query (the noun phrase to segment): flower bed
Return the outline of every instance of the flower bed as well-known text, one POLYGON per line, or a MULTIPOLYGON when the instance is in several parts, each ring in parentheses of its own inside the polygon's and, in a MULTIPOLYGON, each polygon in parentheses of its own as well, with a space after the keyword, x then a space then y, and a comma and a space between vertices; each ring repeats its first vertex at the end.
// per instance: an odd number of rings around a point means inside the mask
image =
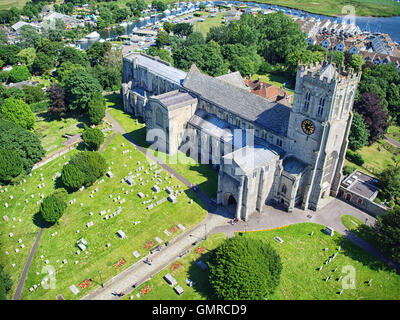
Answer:
POLYGON ((176 232, 178 228, 175 226, 172 227, 168 230, 172 233, 176 232))
POLYGON ((92 280, 90 279, 88 279, 79 284, 79 287, 82 289, 86 288, 92 284, 92 280))
POLYGON ((126 263, 127 262, 123 259, 121 259, 118 263, 114 264, 114 267, 118 268, 119 267, 126 263))
POLYGON ((196 249, 195 250, 196 253, 200 255, 206 251, 206 248, 202 246, 196 249))
POLYGON ((148 285, 146 286, 140 290, 140 294, 143 296, 150 292, 152 289, 152 287, 148 285))
POLYGON ((170 269, 172 271, 174 271, 179 268, 182 264, 179 262, 177 262, 171 266, 170 269))
POLYGON ((154 241, 152 240, 148 241, 148 242, 144 244, 144 248, 149 249, 147 248, 151 248, 154 244, 154 241))

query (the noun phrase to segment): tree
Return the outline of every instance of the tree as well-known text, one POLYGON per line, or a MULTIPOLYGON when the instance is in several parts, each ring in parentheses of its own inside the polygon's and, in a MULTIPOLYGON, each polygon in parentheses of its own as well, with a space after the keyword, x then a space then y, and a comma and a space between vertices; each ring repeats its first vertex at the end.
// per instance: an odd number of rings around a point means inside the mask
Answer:
POLYGON ((167 5, 161 0, 153 0, 152 3, 152 7, 155 8, 156 8, 160 11, 165 11, 167 9, 167 5))
POLYGON ((37 52, 35 59, 32 65, 32 70, 41 74, 43 74, 49 71, 54 68, 55 64, 55 59, 54 57, 50 55, 50 56, 42 52, 37 52))
POLYGON ((340 66, 344 64, 344 60, 345 58, 344 53, 336 50, 332 52, 332 62, 336 64, 336 66, 340 66))
POLYGON ((161 31, 157 33, 156 43, 159 48, 162 48, 164 45, 168 44, 169 40, 169 35, 168 33, 164 31, 161 31))
POLYGON ((26 65, 29 68, 31 68, 36 57, 36 52, 35 48, 31 47, 30 48, 26 48, 21 50, 17 55, 18 61, 22 64, 26 65))
POLYGON ((376 235, 376 239, 379 244, 380 248, 390 256, 395 262, 400 263, 400 206, 395 206, 395 208, 389 210, 384 214, 377 217, 377 222, 375 225, 376 235))
POLYGON ((30 104, 42 101, 46 99, 46 95, 43 91, 42 88, 43 87, 39 85, 37 86, 33 86, 23 85, 23 88, 22 86, 25 95, 24 99, 27 104, 30 104))
POLYGON ((81 71, 86 72, 86 68, 80 64, 73 64, 72 62, 66 61, 68 62, 63 62, 62 64, 58 66, 57 71, 57 77, 60 82, 64 82, 63 81, 68 74, 78 72, 76 71, 81 71))
POLYGON ((64 212, 67 206, 66 203, 59 198, 52 195, 45 197, 41 204, 40 209, 40 213, 45 221, 51 224, 55 223, 60 219, 64 212))
POLYGON ((210 269, 209 278, 210 283, 213 288, 218 299, 231 300, 256 300, 265 299, 272 294, 279 283, 282 265, 280 257, 270 244, 260 240, 240 236, 236 236, 225 241, 211 253, 209 264, 210 269))
POLYGON ((45 156, 45 152, 38 137, 33 133, 28 131, 17 125, 12 122, 2 119, 0 119, 0 149, 14 150, 18 154, 22 161, 23 165, 24 171, 30 171, 34 164, 40 161, 45 156))
POLYGON ((84 184, 85 180, 85 176, 83 172, 79 170, 76 166, 71 164, 68 164, 63 167, 61 177, 63 184, 65 185, 67 189, 71 191, 75 191, 79 189, 84 184))
POLYGON ((17 63, 18 61, 17 55, 20 51, 21 50, 18 46, 13 44, 14 45, 0 45, 0 59, 3 60, 6 65, 13 65, 17 63))
POLYGON ((205 40, 203 34, 200 32, 194 32, 187 36, 185 43, 186 46, 196 45, 197 44, 201 45, 205 44, 205 40))
POLYGON ((88 149, 92 151, 97 151, 100 147, 101 145, 104 141, 104 135, 99 128, 93 128, 87 127, 82 134, 83 140, 88 149))
POLYGON ((355 151, 367 145, 369 134, 369 132, 367 128, 361 115, 360 115, 356 112, 354 112, 354 116, 353 118, 349 136, 349 148, 355 151))
POLYGON ((88 104, 88 112, 90 123, 96 125, 100 124, 105 116, 105 106, 106 106, 104 97, 99 93, 95 93, 91 99, 88 104))
POLYGON ((65 62, 69 62, 73 64, 77 64, 81 65, 85 67, 89 65, 89 62, 85 53, 77 49, 70 47, 66 46, 61 50, 59 58, 59 63, 60 65, 65 62))
POLYGON ((351 68, 352 68, 356 71, 362 70, 361 69, 362 67, 365 63, 365 61, 361 55, 357 54, 353 54, 351 60, 350 64, 349 64, 351 68))
POLYGON ((8 183, 9 182, 14 178, 16 177, 22 172, 23 168, 23 164, 21 159, 18 155, 14 150, 0 149, 0 181, 4 183, 8 183))
POLYGON ((96 79, 91 75, 87 72, 78 70, 77 72, 67 74, 64 80, 64 87, 66 96, 66 100, 69 106, 69 109, 74 110, 78 109, 86 110, 89 102, 95 93, 102 93, 102 88, 97 79, 96 79))
POLYGON ((63 87, 58 84, 52 84, 47 90, 47 92, 48 96, 51 101, 51 106, 49 109, 49 113, 54 116, 58 118, 59 118, 65 115, 67 108, 65 102, 65 91, 63 87))
POLYGON ((388 114, 383 108, 380 103, 380 99, 377 95, 373 93, 365 92, 360 95, 358 102, 354 104, 354 110, 360 114, 363 118, 365 123, 368 127, 370 135, 369 136, 368 141, 370 144, 374 142, 378 139, 383 136, 387 129, 389 125, 388 120, 388 114))
POLYGON ((31 75, 27 67, 28 66, 22 65, 20 66, 15 66, 9 73, 9 82, 17 83, 18 82, 25 81, 29 79, 31 75))
POLYGON ((74 155, 70 160, 68 164, 75 166, 80 171, 84 174, 84 178, 83 185, 87 186, 91 185, 106 172, 106 160, 102 157, 100 153, 92 151, 84 151, 74 155))
POLYGON ((22 26, 18 32, 18 40, 21 42, 19 43, 22 48, 36 47, 40 41, 43 37, 43 35, 34 27, 30 25, 24 25, 26 26, 22 26))
POLYGON ((189 23, 176 23, 178 24, 174 24, 172 30, 174 34, 180 37, 186 37, 193 33, 193 25, 189 23))
POLYGON ((10 292, 13 284, 13 282, 11 279, 11 278, 8 273, 4 271, 4 269, 2 265, 0 265, 0 300, 4 300, 6 299, 6 295, 10 292))
POLYGON ((380 195, 385 199, 389 201, 393 200, 398 203, 400 203, 400 167, 390 165, 379 174, 379 181, 380 195))
POLYGON ((4 101, 1 107, 1 113, 5 118, 26 129, 32 129, 34 125, 35 121, 35 116, 32 111, 29 107, 24 101, 13 98, 8 98, 4 100, 4 101))
POLYGON ((86 52, 88 58, 92 67, 100 63, 102 63, 103 59, 104 56, 106 52, 110 51, 112 46, 110 42, 102 42, 104 43, 98 42, 96 42, 90 46, 86 52))

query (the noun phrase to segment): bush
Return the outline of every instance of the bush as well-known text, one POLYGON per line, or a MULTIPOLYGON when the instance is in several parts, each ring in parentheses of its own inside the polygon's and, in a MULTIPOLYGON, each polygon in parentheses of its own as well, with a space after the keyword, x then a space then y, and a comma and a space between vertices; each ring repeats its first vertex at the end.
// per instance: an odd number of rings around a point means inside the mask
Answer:
POLYGON ((76 191, 83 185, 85 180, 85 175, 74 165, 68 164, 63 167, 62 172, 62 176, 61 174, 63 184, 67 187, 68 190, 72 191, 76 191))
POLYGON ((0 265, 0 300, 6 300, 6 294, 9 293, 12 287, 13 283, 8 273, 5 272, 3 267, 4 266, 0 265))
POLYGON ((43 91, 41 86, 30 86, 24 85, 23 88, 23 90, 25 94, 25 102, 29 104, 36 103, 42 101, 46 99, 46 95, 43 91))
POLYGON ((77 190, 80 186, 90 186, 100 177, 105 174, 107 166, 105 160, 98 152, 88 151, 84 151, 74 155, 70 160, 69 164, 65 165, 63 169, 62 176, 62 180, 67 188, 73 191, 77 190))
POLYGON ((49 108, 51 104, 51 101, 49 100, 46 100, 38 102, 29 104, 30 109, 35 113, 40 112, 47 111, 49 108))
POLYGON ((60 219, 64 212, 67 206, 65 202, 60 199, 59 197, 53 195, 49 195, 51 196, 46 197, 41 204, 40 211, 41 214, 44 220, 49 223, 54 224, 60 219))
POLYGON ((237 236, 227 240, 212 252, 209 263, 210 268, 209 279, 218 299, 231 300, 256 300, 265 299, 272 294, 279 283, 282 266, 280 257, 271 245, 260 240, 253 239, 242 236, 237 236))
POLYGON ((96 151, 100 148, 100 146, 104 141, 104 135, 99 128, 86 128, 83 133, 82 137, 85 144, 89 150, 96 151))
POLYGON ((0 149, 0 180, 1 182, 8 183, 13 178, 17 177, 23 170, 23 164, 21 159, 19 155, 13 150, 0 149))
POLYGON ((362 166, 364 163, 365 162, 363 158, 359 153, 351 151, 352 150, 347 150, 346 157, 348 160, 354 163, 359 166, 362 166))

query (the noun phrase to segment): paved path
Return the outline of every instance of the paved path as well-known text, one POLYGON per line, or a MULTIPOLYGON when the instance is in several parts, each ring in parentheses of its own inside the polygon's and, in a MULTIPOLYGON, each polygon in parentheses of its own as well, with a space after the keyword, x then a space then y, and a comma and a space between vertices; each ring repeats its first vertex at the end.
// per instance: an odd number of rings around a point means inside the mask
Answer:
POLYGON ((163 246, 160 252, 150 254, 151 265, 144 263, 145 257, 137 263, 107 282, 104 288, 98 288, 82 299, 120 299, 115 293, 123 292, 128 295, 134 288, 147 280, 173 262, 185 251, 191 248, 193 244, 204 238, 206 231, 204 225, 207 225, 207 234, 212 234, 222 232, 232 237, 236 231, 267 230, 301 222, 313 222, 330 226, 364 249, 384 262, 389 262, 375 248, 346 229, 341 223, 340 216, 344 214, 349 214, 371 225, 375 223, 375 218, 340 200, 332 198, 328 204, 317 212, 306 210, 295 209, 291 214, 280 209, 267 206, 260 212, 254 213, 248 221, 241 221, 234 225, 229 225, 230 216, 226 209, 214 206, 209 198, 196 188, 187 180, 147 151, 146 149, 139 146, 129 137, 115 119, 107 113, 108 118, 115 126, 115 131, 123 134, 125 138, 139 150, 172 174, 188 187, 193 189, 205 203, 208 211, 207 218, 201 223, 188 232, 171 241, 168 247, 163 246))
POLYGON ((34 244, 32 248, 22 274, 14 295, 13 300, 20 300, 20 298, 24 283, 31 263, 35 252, 44 229, 42 228, 41 228, 37 236, 34 244))
POLYGON ((397 141, 390 137, 385 135, 385 139, 387 140, 394 145, 399 148, 400 148, 400 142, 397 141))

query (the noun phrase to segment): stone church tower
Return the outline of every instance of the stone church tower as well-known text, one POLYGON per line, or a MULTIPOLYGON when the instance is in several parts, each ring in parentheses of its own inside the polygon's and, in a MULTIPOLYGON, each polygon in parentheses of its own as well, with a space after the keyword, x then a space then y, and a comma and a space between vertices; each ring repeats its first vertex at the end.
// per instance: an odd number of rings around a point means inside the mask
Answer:
POLYGON ((298 66, 294 99, 292 111, 290 115, 287 137, 289 141, 289 148, 288 152, 296 156, 309 165, 310 170, 302 189, 302 198, 300 206, 304 209, 318 210, 329 195, 336 196, 341 178, 343 164, 348 142, 348 137, 353 116, 352 107, 358 83, 361 75, 351 69, 346 71, 343 66, 337 69, 332 63, 324 62, 325 63, 308 66, 302 65, 298 66))

